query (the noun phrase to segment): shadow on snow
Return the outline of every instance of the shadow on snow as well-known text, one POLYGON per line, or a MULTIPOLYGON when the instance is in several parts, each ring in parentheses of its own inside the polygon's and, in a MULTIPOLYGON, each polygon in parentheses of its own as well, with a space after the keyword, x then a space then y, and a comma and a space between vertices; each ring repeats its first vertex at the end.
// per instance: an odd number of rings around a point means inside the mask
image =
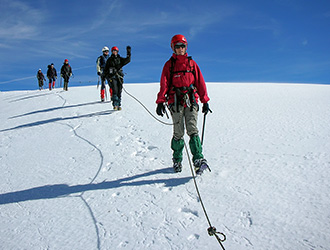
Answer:
POLYGON ((96 116, 100 116, 112 114, 113 113, 118 111, 108 110, 106 111, 101 111, 99 112, 82 115, 69 117, 59 117, 45 120, 29 123, 6 129, 0 130, 0 132, 4 132, 13 130, 31 127, 33 127, 50 123, 61 121, 72 120, 76 119, 92 117, 96 116))
POLYGON ((26 116, 40 113, 44 113, 53 111, 65 109, 79 107, 91 105, 100 104, 102 103, 100 101, 96 101, 94 102, 86 103, 71 105, 65 106, 61 106, 47 109, 34 111, 32 112, 26 113, 21 115, 17 115, 12 117, 9 117, 9 119, 12 119, 26 116))
POLYGON ((106 181, 99 183, 94 183, 78 185, 70 186, 66 184, 61 184, 47 185, 9 193, 0 194, 0 204, 8 204, 12 203, 28 201, 44 199, 50 199, 67 197, 71 194, 81 193, 89 191, 98 190, 104 190, 117 188, 125 186, 129 187, 132 186, 139 186, 157 184, 165 184, 166 187, 173 187, 177 186, 182 185, 188 182, 192 177, 173 178, 165 179, 156 179, 148 180, 144 179, 140 180, 136 180, 136 179, 150 176, 158 174, 173 173, 172 168, 165 168, 133 176, 111 181, 106 181))

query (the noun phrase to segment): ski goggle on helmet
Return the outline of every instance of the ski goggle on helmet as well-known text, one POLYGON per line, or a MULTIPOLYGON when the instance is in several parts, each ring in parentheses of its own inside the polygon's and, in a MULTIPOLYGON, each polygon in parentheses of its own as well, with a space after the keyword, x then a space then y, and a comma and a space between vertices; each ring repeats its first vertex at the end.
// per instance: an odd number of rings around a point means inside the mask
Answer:
POLYGON ((103 46, 102 52, 109 52, 109 49, 106 45, 104 48, 103 46))
POLYGON ((119 51, 118 47, 115 46, 111 48, 111 52, 114 51, 120 52, 119 51))
POLYGON ((174 50, 176 45, 183 46, 187 47, 187 42, 186 38, 182 35, 180 34, 176 34, 178 35, 173 36, 171 40, 171 46, 172 50, 174 50))

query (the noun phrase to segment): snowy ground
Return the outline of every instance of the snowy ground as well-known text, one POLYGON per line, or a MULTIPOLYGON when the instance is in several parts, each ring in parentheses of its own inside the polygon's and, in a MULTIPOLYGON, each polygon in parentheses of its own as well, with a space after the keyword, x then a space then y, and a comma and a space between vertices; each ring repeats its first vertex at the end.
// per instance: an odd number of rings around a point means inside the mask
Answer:
MULTIPOLYGON (((68 92, 57 90, 0 92, 1 121, 0 128, 0 160, 1 164, 0 187, 0 249, 176 249, 221 249, 216 239, 207 234, 208 225, 195 190, 186 154, 182 173, 174 174, 171 169, 171 155, 170 144, 172 128, 156 121, 131 97, 123 92, 123 111, 111 111, 111 103, 99 103, 99 93, 95 86, 69 88, 68 92)), ((197 179, 203 201, 213 226, 227 235, 227 239, 223 244, 227 250, 302 249, 330 249, 330 85, 208 83, 210 106, 214 113, 207 115, 204 148, 204 154, 213 169, 197 179)), ((155 114, 155 100, 159 84, 125 84, 126 90, 140 100, 155 114)), ((200 113, 199 128, 203 117, 200 113)))

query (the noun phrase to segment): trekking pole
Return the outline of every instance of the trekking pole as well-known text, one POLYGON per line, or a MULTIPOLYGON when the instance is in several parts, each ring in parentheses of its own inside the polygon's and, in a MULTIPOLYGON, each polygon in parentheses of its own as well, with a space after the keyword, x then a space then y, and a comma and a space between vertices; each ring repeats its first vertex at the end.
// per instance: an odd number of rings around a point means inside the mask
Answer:
POLYGON ((100 76, 98 76, 98 77, 97 90, 99 88, 100 78, 100 76))
POLYGON ((62 77, 60 77, 60 87, 62 87, 62 77))
POLYGON ((105 88, 105 92, 106 100, 108 100, 107 87, 106 81, 105 83, 104 81, 105 88))
MULTIPOLYGON (((201 145, 203 145, 204 136, 205 126, 206 120, 206 116, 208 112, 205 112, 204 114, 203 123, 202 132, 201 145)), ((211 170, 209 166, 207 167, 210 172, 211 172, 211 170)), ((209 110, 211 113, 213 112, 209 109, 209 110)))
MULTIPOLYGON (((204 113, 203 123, 202 132, 201 144, 203 145, 204 135, 205 128, 206 118, 207 113, 208 112, 204 113)), ((213 112, 209 109, 209 110, 211 113, 213 112)))

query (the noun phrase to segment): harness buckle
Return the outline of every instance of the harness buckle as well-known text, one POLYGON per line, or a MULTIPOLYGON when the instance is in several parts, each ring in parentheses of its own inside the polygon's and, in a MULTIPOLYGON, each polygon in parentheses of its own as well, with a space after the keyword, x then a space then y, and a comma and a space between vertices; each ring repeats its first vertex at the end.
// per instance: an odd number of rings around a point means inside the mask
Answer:
POLYGON ((186 105, 187 107, 191 107, 191 103, 190 98, 188 94, 188 93, 189 92, 185 93, 183 97, 183 101, 186 105))

